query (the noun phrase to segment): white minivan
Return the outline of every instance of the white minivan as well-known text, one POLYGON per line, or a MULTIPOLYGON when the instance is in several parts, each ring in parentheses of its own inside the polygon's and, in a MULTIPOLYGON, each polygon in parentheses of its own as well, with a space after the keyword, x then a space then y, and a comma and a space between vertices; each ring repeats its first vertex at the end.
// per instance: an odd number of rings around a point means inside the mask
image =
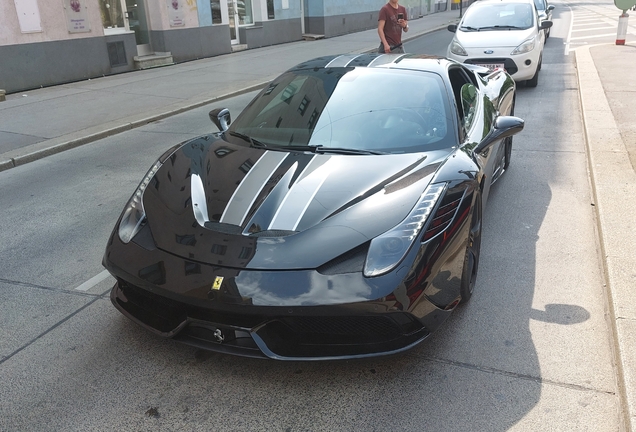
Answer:
POLYGON ((459 24, 448 26, 448 30, 455 33, 447 51, 447 57, 463 63, 476 64, 492 69, 503 68, 518 82, 525 82, 527 86, 534 87, 538 84, 539 73, 541 66, 544 43, 543 30, 552 27, 552 21, 539 21, 536 9, 532 0, 480 0, 469 6, 459 24))

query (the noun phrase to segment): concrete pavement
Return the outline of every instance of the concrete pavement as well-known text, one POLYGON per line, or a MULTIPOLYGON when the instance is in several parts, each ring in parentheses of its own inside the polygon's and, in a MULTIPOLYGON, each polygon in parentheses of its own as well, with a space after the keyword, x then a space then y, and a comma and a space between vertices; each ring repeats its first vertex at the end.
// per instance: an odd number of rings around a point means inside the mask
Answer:
MULTIPOLYGON (((234 95, 259 88, 289 67, 313 57, 333 54, 372 51, 378 46, 377 31, 373 29, 338 37, 314 41, 303 41, 251 50, 160 68, 133 72, 9 95, 0 105, 0 172, 125 130, 133 128, 234 95)), ((636 45, 619 46, 608 44, 576 49, 576 59, 594 205, 597 212, 599 242, 607 287, 609 311, 616 343, 615 359, 618 366, 619 382, 631 429, 636 430, 636 340, 636 256, 633 245, 636 238, 636 145, 636 81, 627 79, 636 63, 636 45)), ((459 11, 446 11, 411 21, 408 39, 443 28, 457 20, 459 11)))

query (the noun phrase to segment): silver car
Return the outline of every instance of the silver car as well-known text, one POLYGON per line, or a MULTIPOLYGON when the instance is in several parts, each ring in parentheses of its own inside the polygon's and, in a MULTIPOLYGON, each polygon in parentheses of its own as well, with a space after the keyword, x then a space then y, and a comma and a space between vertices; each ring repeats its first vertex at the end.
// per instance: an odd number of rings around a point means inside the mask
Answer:
MULTIPOLYGON (((539 23, 546 21, 552 21, 552 12, 556 6, 549 4, 547 0, 534 0, 535 7, 537 11, 539 19, 539 23)), ((545 39, 549 38, 551 28, 546 28, 548 29, 544 29, 545 39)))

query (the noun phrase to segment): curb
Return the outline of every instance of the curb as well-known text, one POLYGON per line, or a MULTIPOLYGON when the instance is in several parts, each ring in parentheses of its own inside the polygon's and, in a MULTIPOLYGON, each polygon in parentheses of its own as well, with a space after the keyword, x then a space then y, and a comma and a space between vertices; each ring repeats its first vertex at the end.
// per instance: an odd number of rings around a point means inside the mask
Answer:
POLYGON ((633 240, 636 236, 636 227, 624 222, 622 211, 616 211, 624 208, 629 197, 636 197, 636 174, 632 168, 627 150, 618 128, 589 49, 597 45, 579 47, 575 51, 576 65, 585 142, 593 203, 595 207, 596 227, 601 254, 601 265, 606 287, 607 308, 613 340, 613 351, 617 374, 617 386, 622 409, 622 422, 625 430, 632 431, 636 424, 636 358, 627 354, 636 352, 636 307, 636 297, 632 292, 632 286, 628 279, 629 257, 625 259, 625 251, 633 250, 633 240))

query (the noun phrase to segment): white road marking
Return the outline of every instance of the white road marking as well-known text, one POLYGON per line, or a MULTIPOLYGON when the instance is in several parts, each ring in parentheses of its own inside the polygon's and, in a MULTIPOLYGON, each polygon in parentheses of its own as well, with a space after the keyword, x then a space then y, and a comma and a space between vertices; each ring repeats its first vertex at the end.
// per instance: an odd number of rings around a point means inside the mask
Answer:
MULTIPOLYGON (((593 18, 577 18, 577 23, 591 23, 598 22, 598 16, 597 16, 593 18)), ((579 25, 581 24, 576 24, 579 25)))
POLYGON ((588 28, 582 29, 578 29, 572 31, 574 32, 583 32, 587 31, 604 30, 608 30, 612 27, 608 26, 604 26, 604 27, 588 28))
POLYGON ((564 41, 565 49, 564 55, 569 55, 570 48, 570 40, 574 23, 574 13, 572 9, 569 5, 566 5, 570 11, 570 24, 568 32, 568 35, 565 42, 564 41))
POLYGON ((75 288, 75 290, 80 291, 86 291, 95 286, 110 276, 110 273, 106 270, 102 271, 102 272, 83 283, 79 286, 75 288))
POLYGON ((615 31, 614 33, 605 34, 595 35, 586 36, 576 37, 570 38, 570 40, 574 40, 591 39, 603 37, 613 36, 617 36, 616 35, 615 31))

